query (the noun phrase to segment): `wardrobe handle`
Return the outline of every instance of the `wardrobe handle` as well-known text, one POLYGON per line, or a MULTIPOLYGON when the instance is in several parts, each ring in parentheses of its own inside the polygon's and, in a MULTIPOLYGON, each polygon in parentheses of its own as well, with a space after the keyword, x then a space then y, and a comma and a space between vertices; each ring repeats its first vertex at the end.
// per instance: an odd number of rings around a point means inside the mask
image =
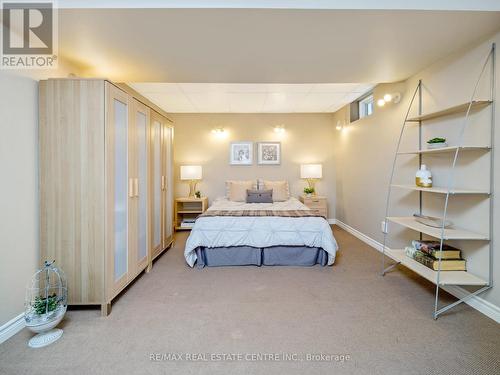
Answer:
POLYGON ((129 178, 129 197, 132 198, 134 197, 133 183, 133 179, 131 178, 129 178))
POLYGON ((161 176, 161 190, 165 190, 165 176, 161 176))
POLYGON ((134 187, 135 193, 135 197, 138 197, 139 195, 139 187, 138 178, 135 178, 134 181, 134 187))

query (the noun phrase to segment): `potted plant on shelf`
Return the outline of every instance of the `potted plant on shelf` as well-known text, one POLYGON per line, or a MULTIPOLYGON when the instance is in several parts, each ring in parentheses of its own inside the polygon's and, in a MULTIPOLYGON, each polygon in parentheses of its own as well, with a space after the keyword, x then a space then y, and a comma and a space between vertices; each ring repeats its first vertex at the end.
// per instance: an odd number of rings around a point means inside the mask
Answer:
POLYGON ((304 190, 304 194, 308 197, 310 197, 314 195, 315 191, 316 190, 312 187, 305 187, 304 190))
POLYGON ((428 149, 432 149, 439 148, 447 147, 446 138, 436 137, 427 141, 427 145, 428 149))

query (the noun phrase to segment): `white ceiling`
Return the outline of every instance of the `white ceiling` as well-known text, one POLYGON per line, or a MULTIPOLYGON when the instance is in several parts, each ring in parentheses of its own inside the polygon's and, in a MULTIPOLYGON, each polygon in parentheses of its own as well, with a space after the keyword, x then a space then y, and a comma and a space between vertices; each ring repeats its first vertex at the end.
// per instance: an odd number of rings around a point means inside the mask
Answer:
MULTIPOLYGON (((474 44, 499 30, 500 12, 488 11, 357 10, 331 9, 332 1, 314 0, 311 5, 323 9, 285 9, 290 0, 273 1, 279 9, 265 9, 264 1, 257 1, 257 9, 242 9, 248 2, 241 0, 234 2, 236 9, 229 9, 228 1, 186 1, 186 9, 175 8, 182 3, 172 0, 152 8, 146 7, 161 3, 154 0, 144 2, 117 0, 113 4, 142 5, 147 8, 108 8, 95 9, 65 8, 58 11, 59 55, 79 68, 78 74, 89 77, 105 77, 118 82, 129 82, 140 92, 167 111, 174 112, 332 112, 355 99, 371 87, 368 83, 396 82, 407 78, 445 56, 474 44)), ((454 9, 476 9, 469 0, 458 0, 454 9)), ((443 4, 446 0, 436 1, 424 0, 422 6, 432 8, 430 4, 443 4)), ((380 0, 381 6, 396 5, 402 1, 380 0)), ((484 10, 489 0, 477 2, 484 10)), ((306 7, 305 2, 300 0, 301 7, 306 7)), ((83 4, 97 4, 92 0, 83 4)), ((355 4, 367 3, 360 0, 355 4)))
POLYGON ((275 9, 399 9, 422 10, 500 10, 500 3, 496 0, 385 0, 269 0, 140 0, 58 0, 57 5, 61 8, 214 8, 275 9))
POLYGON ((85 76, 104 77, 123 82, 270 83, 342 83, 391 82, 403 80, 450 53, 469 46, 498 30, 500 26, 500 12, 352 10, 253 9, 60 9, 59 14, 59 55, 78 65, 85 76))
POLYGON ((269 113, 318 112, 334 112, 346 104, 351 102, 371 89, 374 85, 368 84, 253 84, 181 83, 129 83, 132 87, 168 112, 217 113, 269 113))

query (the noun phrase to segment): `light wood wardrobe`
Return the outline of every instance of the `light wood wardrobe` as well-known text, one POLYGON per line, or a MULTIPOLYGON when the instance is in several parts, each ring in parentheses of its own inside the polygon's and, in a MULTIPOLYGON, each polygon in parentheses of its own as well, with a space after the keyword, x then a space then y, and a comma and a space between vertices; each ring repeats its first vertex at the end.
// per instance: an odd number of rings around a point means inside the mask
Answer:
POLYGON ((161 109, 124 84, 116 84, 100 79, 49 79, 39 83, 39 175, 40 197, 40 233, 41 263, 48 259, 53 260, 65 272, 68 283, 68 304, 73 305, 101 305, 102 315, 109 314, 112 300, 144 270, 150 271, 153 259, 172 244, 173 238, 173 126, 161 109))

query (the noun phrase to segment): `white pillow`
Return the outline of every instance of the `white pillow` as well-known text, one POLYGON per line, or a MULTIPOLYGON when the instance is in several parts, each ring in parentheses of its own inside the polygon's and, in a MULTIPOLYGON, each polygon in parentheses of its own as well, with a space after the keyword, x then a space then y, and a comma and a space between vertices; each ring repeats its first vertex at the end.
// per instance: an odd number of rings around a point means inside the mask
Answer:
POLYGON ((259 190, 264 190, 264 184, 262 179, 258 178, 257 181, 256 186, 258 191, 259 190))
POLYGON ((290 197, 289 186, 287 181, 271 181, 265 180, 263 181, 264 189, 267 190, 273 189, 273 201, 285 201, 289 199, 290 197))
POLYGON ((258 189, 257 181, 253 180, 226 180, 225 183, 225 197, 229 199, 230 195, 230 189, 231 183, 245 183, 250 182, 253 184, 252 185, 251 189, 254 190, 258 189))
POLYGON ((228 196, 229 200, 237 202, 246 202, 247 190, 251 190, 254 186, 254 181, 250 180, 251 181, 231 181, 229 184, 229 194, 228 196))

